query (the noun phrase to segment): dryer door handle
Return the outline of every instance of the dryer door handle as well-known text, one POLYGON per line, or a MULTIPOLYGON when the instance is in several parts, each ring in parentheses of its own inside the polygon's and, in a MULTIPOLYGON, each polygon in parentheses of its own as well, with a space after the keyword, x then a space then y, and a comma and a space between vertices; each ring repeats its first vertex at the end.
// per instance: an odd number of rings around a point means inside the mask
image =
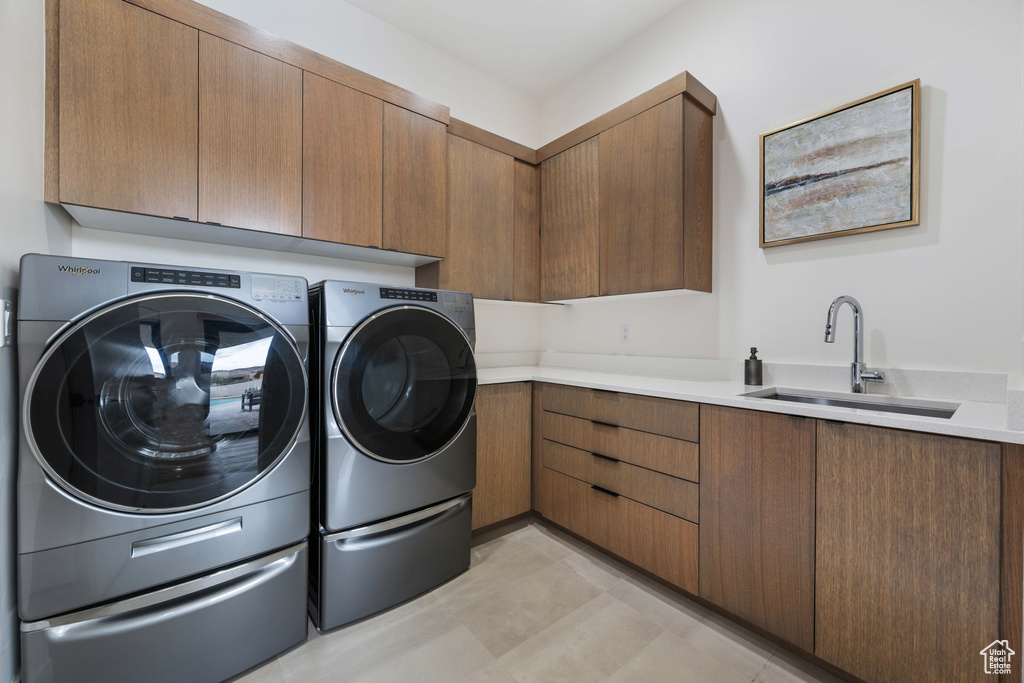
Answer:
POLYGON ((238 517, 225 521, 216 523, 206 526, 149 539, 133 542, 131 548, 131 557, 136 558, 198 542, 222 536, 242 530, 242 517, 238 517))

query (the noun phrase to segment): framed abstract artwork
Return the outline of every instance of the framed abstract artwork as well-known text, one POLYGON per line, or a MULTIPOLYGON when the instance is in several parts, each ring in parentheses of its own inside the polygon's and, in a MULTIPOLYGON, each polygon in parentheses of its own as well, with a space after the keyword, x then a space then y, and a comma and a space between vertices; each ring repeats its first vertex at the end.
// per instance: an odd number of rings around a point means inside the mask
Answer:
POLYGON ((766 247, 915 225, 919 224, 920 158, 920 80, 915 80, 764 134, 761 138, 761 192, 760 247, 766 247))

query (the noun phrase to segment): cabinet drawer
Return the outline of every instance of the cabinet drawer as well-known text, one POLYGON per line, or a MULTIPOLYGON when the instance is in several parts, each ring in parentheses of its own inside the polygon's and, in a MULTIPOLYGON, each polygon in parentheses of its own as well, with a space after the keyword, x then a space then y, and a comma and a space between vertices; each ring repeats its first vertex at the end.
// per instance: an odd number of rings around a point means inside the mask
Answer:
MULTIPOLYGON (((625 428, 612 426, 545 410, 542 419, 542 437, 586 451, 600 454, 635 465, 695 482, 699 481, 699 446, 695 443, 625 428)), ((548 392, 545 388, 543 400, 547 408, 548 392)))
POLYGON ((558 472, 611 491, 633 500, 696 523, 699 521, 699 486, 692 482, 642 468, 620 461, 612 460, 548 440, 543 440, 543 465, 558 472))
POLYGON ((588 484, 543 467, 541 477, 547 518, 619 556, 689 592, 696 593, 698 586, 698 525, 620 496, 615 497, 594 489, 588 484))
POLYGON ((651 433, 695 442, 699 441, 699 405, 695 403, 630 394, 551 384, 546 386, 544 394, 544 409, 550 411, 651 433))

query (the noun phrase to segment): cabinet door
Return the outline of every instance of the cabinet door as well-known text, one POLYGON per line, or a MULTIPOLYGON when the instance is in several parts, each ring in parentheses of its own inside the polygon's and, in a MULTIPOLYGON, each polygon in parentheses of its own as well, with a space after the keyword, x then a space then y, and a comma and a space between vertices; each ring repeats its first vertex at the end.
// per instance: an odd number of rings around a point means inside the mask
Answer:
POLYGON ((580 298, 599 295, 599 201, 599 137, 594 137, 543 162, 541 166, 541 260, 541 299, 547 301, 580 298))
POLYGON ((814 571, 815 421, 756 411, 701 405, 699 592, 700 596, 810 652, 814 646, 814 571))
POLYGON ((302 170, 302 73, 300 69, 203 32, 199 45, 199 221, 298 236, 301 232, 302 170))
POLYGON ((540 274, 540 172, 539 168, 517 160, 515 164, 515 178, 514 199, 515 205, 514 228, 513 298, 517 301, 539 302, 540 274))
POLYGON ((382 246, 382 181, 383 101, 305 71, 303 94, 303 165, 302 236, 308 238, 378 248, 382 246))
POLYGON ((384 103, 383 122, 383 247, 397 251, 441 257, 445 256, 446 229, 446 162, 447 134, 445 125, 388 103, 384 103))
POLYGON ((472 528, 477 529, 528 512, 531 507, 531 383, 515 383, 479 386, 476 402, 477 416, 477 476, 473 497, 472 528))
POLYGON ((62 0, 60 4, 59 155, 61 202, 159 216, 198 219, 198 31, 120 0, 62 0))
POLYGON ((448 135, 448 234, 445 260, 439 264, 440 288, 469 291, 477 298, 511 300, 513 295, 514 198, 515 163, 513 157, 461 138, 448 135))
POLYGON ((995 444, 857 425, 818 422, 817 495, 816 608, 815 655, 860 678, 872 681, 987 681, 979 651, 999 638, 1000 532, 1000 448, 995 444))
POLYGON ((682 94, 671 99, 605 131, 600 134, 600 286, 602 296, 682 288, 682 201, 683 123, 682 94))

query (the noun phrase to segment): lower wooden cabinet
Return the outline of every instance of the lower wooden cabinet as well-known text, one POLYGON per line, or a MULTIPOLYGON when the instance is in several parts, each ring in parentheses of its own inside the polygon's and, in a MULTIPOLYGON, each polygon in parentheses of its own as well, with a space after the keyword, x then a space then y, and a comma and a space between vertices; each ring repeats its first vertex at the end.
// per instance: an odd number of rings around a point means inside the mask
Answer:
POLYGON ((755 411, 704 405, 701 409, 700 596, 810 652, 814 648, 815 481, 815 420, 755 411))
POLYGON ((479 386, 476 400, 477 420, 477 475, 473 498, 472 529, 478 529, 530 511, 531 505, 531 383, 511 383, 479 386))
POLYGON ((982 681, 994 678, 985 674, 980 650, 1004 636, 1000 634, 1000 447, 996 444, 849 424, 820 422, 817 439, 817 518, 815 655, 866 681, 982 681))
POLYGON ((541 474, 541 489, 546 518, 679 587, 696 594, 698 585, 698 525, 552 470, 544 467, 541 474))

